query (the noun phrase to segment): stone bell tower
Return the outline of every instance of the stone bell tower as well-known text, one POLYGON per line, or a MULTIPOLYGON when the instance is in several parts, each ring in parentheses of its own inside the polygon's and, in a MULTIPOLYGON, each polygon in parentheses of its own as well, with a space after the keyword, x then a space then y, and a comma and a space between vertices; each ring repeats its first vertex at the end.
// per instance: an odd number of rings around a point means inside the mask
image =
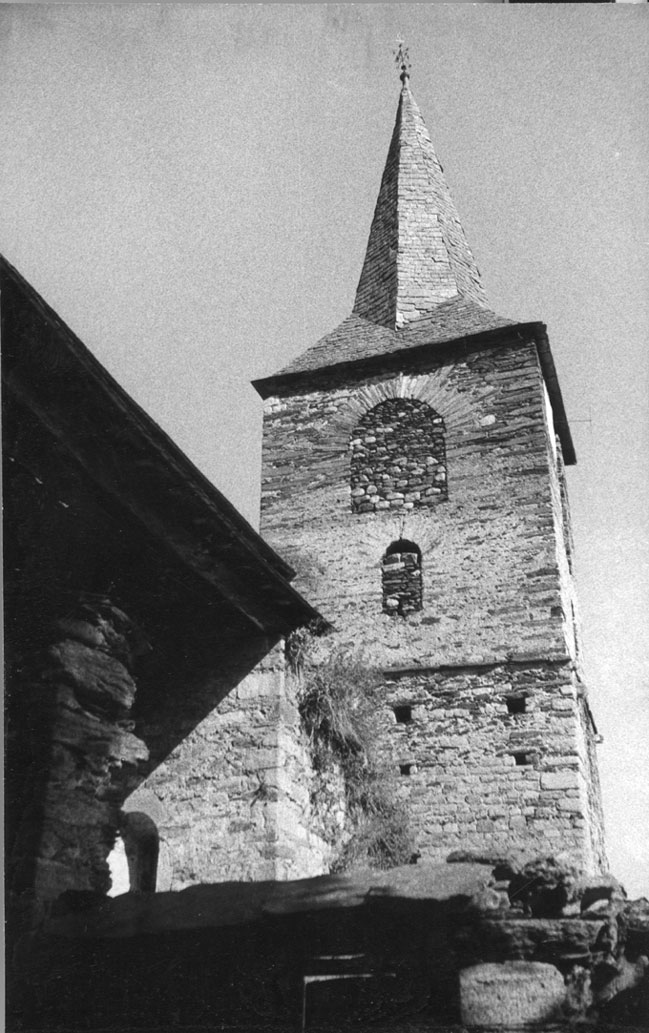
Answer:
POLYGON ((404 67, 399 104, 352 315, 279 373, 254 384, 265 401, 261 533, 298 570, 297 586, 334 625, 337 645, 360 650, 383 671, 385 708, 382 749, 409 804, 422 860, 440 861, 455 849, 498 855, 566 854, 588 872, 605 867, 601 805, 595 755, 595 730, 581 674, 572 564, 572 543, 564 469, 576 459, 544 324, 503 319, 487 307, 485 291, 404 67))

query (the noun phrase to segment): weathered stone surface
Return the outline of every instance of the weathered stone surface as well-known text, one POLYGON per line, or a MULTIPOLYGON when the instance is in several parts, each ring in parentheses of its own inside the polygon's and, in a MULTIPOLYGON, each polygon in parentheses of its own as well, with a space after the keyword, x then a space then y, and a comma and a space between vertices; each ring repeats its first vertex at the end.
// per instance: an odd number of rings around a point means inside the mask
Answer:
POLYGON ((460 990, 462 1022, 471 1027, 514 1029, 537 1028, 555 1021, 561 1017, 566 998, 566 988, 560 972, 550 964, 510 961, 499 964, 484 964, 465 969, 460 974, 460 990))
POLYGON ((131 731, 132 724, 126 720, 137 688, 123 661, 133 655, 128 640, 130 624, 125 616, 103 599, 93 616, 91 604, 83 599, 72 613, 53 627, 55 632, 75 635, 48 647, 38 680, 38 661, 33 661, 33 680, 24 687, 25 700, 31 698, 40 724, 40 748, 47 752, 48 766, 35 757, 27 787, 28 800, 10 859, 10 887, 15 894, 30 893, 45 907, 67 890, 105 893, 110 885, 107 859, 119 827, 119 808, 148 753, 143 743, 131 731))
POLYGON ((649 901, 645 898, 641 898, 635 901, 629 901, 622 906, 620 916, 624 925, 626 941, 632 956, 643 955, 649 958, 649 901))
POLYGON ((101 649, 122 662, 131 671, 136 658, 148 652, 151 648, 140 630, 134 626, 126 614, 115 606, 107 599, 86 596, 86 602, 82 599, 77 607, 75 615, 61 618, 54 623, 54 633, 57 640, 74 640, 92 648, 101 649))
POLYGON ((603 1025, 610 1023, 612 1028, 636 1031, 647 1029, 649 1024, 649 958, 645 954, 630 959, 623 957, 619 959, 615 971, 607 973, 608 979, 596 982, 594 989, 594 996, 603 1025))
POLYGON ((544 789, 577 789, 579 786, 579 780, 577 770, 564 770, 543 773, 541 777, 541 787, 544 789))
POLYGON ((610 874, 605 874, 598 877, 584 876, 577 878, 574 890, 574 895, 579 901, 581 910, 586 911, 599 901, 610 902, 626 900, 626 893, 621 883, 610 874))
POLYGON ((481 958, 497 961, 509 959, 517 960, 554 961, 562 960, 571 964, 578 962, 590 966, 592 954, 606 926, 606 917, 597 922, 576 918, 548 919, 515 917, 504 912, 492 917, 486 912, 483 921, 462 939, 468 953, 474 952, 481 958), (475 946, 471 945, 471 938, 475 939, 475 946))
POLYGON ((52 681, 60 679, 72 685, 79 700, 88 706, 104 710, 118 716, 127 716, 134 699, 136 688, 135 683, 120 660, 104 653, 98 648, 93 648, 73 640, 67 640, 50 647, 48 657, 55 665, 54 669, 46 675, 52 681))
MULTIPOLYGON (((527 912, 536 917, 555 917, 561 915, 568 901, 575 898, 578 873, 573 867, 552 857, 531 860, 512 875, 509 885, 509 896, 512 904, 520 904, 527 912)), ((543 787, 544 774, 540 780, 543 787)), ((560 785, 552 788, 562 788, 560 785)))
POLYGON ((285 677, 283 648, 268 643, 262 651, 266 657, 258 662, 260 645, 254 641, 236 643, 237 654, 213 656, 210 669, 194 680, 193 693, 216 701, 205 705, 206 715, 183 735, 173 749, 165 754, 128 798, 124 809, 147 814, 157 825, 165 863, 157 889, 179 891, 198 883, 218 883, 230 880, 286 879, 318 874, 327 868, 334 849, 317 806, 311 804, 315 778, 307 741, 298 713, 295 681, 285 677))

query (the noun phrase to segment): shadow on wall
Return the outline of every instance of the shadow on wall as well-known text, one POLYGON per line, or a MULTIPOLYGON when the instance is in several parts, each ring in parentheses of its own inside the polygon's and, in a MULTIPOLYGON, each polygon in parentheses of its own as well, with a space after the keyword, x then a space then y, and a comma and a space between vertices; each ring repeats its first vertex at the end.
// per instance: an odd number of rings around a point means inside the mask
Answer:
POLYGON ((78 471, 25 408, 16 402, 3 407, 3 429, 7 448, 4 533, 6 626, 5 640, 11 762, 7 762, 10 839, 24 811, 25 784, 32 753, 42 759, 48 747, 24 704, 25 689, 48 646, 62 638, 53 625, 67 617, 83 593, 107 599, 127 615, 142 635, 132 671, 137 687, 132 717, 137 723, 136 734, 145 741, 151 756, 144 778, 249 674, 277 642, 268 640, 225 600, 206 587, 172 550, 152 541, 140 525, 78 471))
POLYGON ((114 900, 76 900, 72 911, 62 907, 24 944, 12 1000, 16 1029, 44 1030, 222 1028, 256 1031, 332 1031, 377 1028, 394 1033, 413 1033, 442 1026, 511 1029, 574 1029, 577 1019, 603 1019, 599 1029, 633 1030, 643 1028, 649 985, 646 959, 649 952, 649 923, 646 902, 627 903, 615 879, 583 880, 548 857, 530 869, 463 861, 283 882, 233 882, 193 886, 178 893, 128 893, 114 900))
POLYGON ((267 657, 279 640, 244 634, 239 629, 230 627, 215 614, 213 627, 206 626, 206 613, 190 615, 183 635, 160 636, 151 653, 136 671, 137 690, 132 715, 136 723, 136 732, 145 742, 150 754, 149 763, 142 769, 140 781, 144 781, 219 705, 267 657), (197 635, 193 628, 201 629, 197 635))

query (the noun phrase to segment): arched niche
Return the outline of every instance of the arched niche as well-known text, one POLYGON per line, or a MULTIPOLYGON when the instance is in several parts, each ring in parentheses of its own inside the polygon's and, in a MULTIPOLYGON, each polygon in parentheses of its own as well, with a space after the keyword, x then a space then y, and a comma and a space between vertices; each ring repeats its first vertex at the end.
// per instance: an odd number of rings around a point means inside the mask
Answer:
POLYGON ((427 403, 413 398, 390 398, 381 402, 364 414, 352 432, 350 443, 350 483, 352 512, 359 513, 389 511, 405 511, 434 505, 448 496, 445 431, 443 418, 427 403))

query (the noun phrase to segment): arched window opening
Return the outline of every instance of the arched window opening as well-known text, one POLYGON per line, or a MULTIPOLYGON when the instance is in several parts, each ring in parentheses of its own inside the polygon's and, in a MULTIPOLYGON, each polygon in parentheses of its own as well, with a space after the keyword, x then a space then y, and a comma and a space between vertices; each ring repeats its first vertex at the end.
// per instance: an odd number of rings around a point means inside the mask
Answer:
POLYGON ((108 857, 107 861, 109 868, 111 882, 111 886, 108 892, 108 896, 113 897, 121 895, 128 892, 130 888, 130 879, 125 847, 122 837, 118 835, 116 839, 112 850, 108 857))
POLYGON ((156 825, 148 815, 138 812, 129 812, 124 816, 121 831, 128 866, 130 890, 141 892, 154 892, 156 887, 159 845, 159 837, 156 825))
POLYGON ((425 402, 410 398, 391 398, 380 403, 363 415, 351 437, 351 469, 350 478, 352 511, 358 513, 396 510, 401 511, 431 506, 448 496, 444 421, 440 415, 425 402))
POLYGON ((382 560, 383 611, 391 616, 404 616, 422 609, 423 597, 421 550, 415 543, 400 538, 389 546, 382 560))

